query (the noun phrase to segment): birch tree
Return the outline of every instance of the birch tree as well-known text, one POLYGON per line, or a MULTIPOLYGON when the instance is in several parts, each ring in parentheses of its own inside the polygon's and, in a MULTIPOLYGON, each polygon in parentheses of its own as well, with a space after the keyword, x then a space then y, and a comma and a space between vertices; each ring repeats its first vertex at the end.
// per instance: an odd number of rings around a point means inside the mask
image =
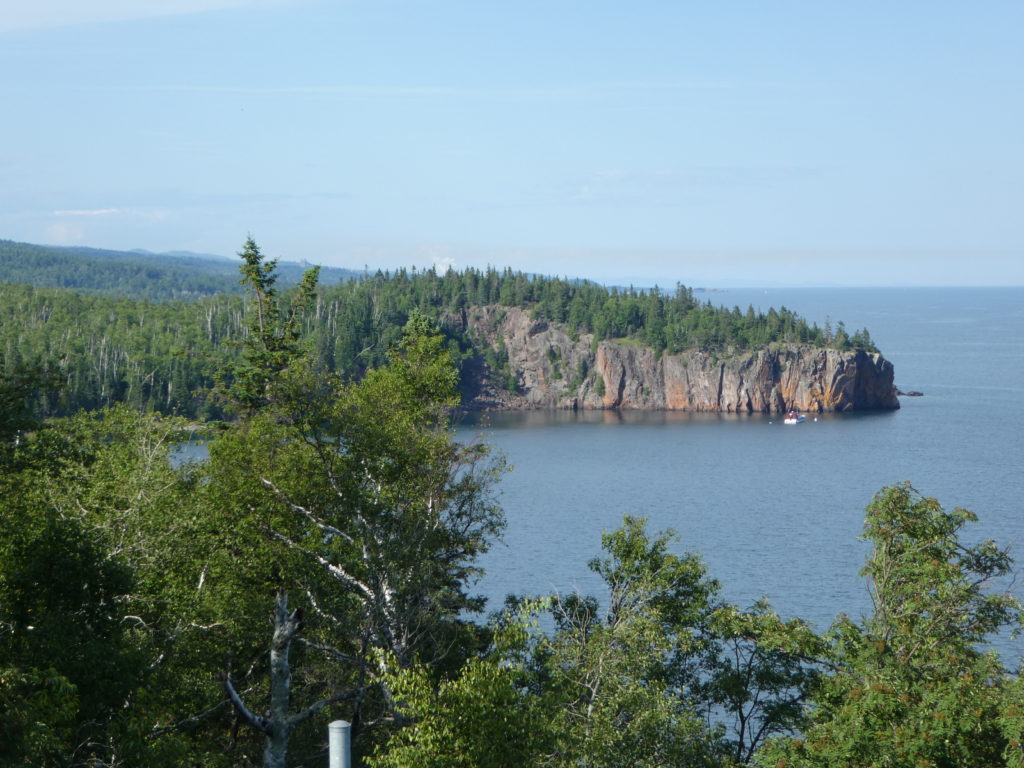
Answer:
MULTIPOLYGON (((458 403, 457 371, 441 337, 423 316, 412 315, 386 366, 352 384, 296 364, 281 373, 273 386, 281 396, 211 444, 209 504, 222 506, 217 527, 240 547, 256 553, 256 566, 238 562, 234 567, 263 584, 243 589, 283 589, 306 613, 306 630, 291 641, 302 648, 307 680, 315 679, 319 698, 345 702, 335 709, 353 722, 353 738, 358 742, 366 731, 402 725, 387 681, 394 664, 403 669, 419 661, 438 671, 456 666, 481 642, 482 630, 465 617, 483 606, 469 591, 480 570, 475 561, 501 531, 504 518, 493 494, 493 485, 503 469, 482 444, 461 445, 454 440, 448 413, 458 403)), ((299 710, 316 702, 293 686, 293 695, 304 701, 299 710)))

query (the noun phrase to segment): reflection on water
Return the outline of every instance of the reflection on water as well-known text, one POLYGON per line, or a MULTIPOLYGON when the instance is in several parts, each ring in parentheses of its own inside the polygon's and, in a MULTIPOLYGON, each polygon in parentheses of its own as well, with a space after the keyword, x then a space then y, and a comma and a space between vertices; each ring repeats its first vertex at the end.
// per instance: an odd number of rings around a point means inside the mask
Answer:
MULTIPOLYGON (((663 410, 652 411, 630 410, 531 410, 527 411, 473 411, 460 414, 455 419, 455 427, 463 429, 548 429, 562 426, 593 425, 660 426, 693 425, 780 424, 782 419, 782 414, 746 413, 718 413, 663 410)), ((886 418, 892 416, 891 410, 877 412, 808 414, 807 422, 886 418)))

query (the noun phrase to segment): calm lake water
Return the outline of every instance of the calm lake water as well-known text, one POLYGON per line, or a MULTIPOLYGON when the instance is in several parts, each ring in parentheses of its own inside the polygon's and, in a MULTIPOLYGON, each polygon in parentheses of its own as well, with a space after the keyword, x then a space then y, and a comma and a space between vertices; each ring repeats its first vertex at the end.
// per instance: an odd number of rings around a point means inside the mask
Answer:
POLYGON ((479 432, 515 466, 500 485, 508 523, 505 538, 483 559, 487 573, 477 587, 497 607, 507 592, 545 594, 555 590, 602 594, 598 580, 587 570, 587 560, 599 554, 601 533, 617 527, 625 514, 648 517, 650 530, 675 529, 679 551, 699 552, 723 588, 723 597, 744 606, 765 595, 784 616, 802 616, 823 630, 840 611, 857 618, 869 608, 865 585, 858 575, 867 551, 860 539, 864 508, 881 487, 906 480, 947 507, 965 506, 981 518, 965 535, 970 540, 990 538, 1013 546, 1024 567, 1024 350, 1024 289, 920 289, 798 289, 744 290, 704 294, 712 303, 760 309, 783 305, 818 323, 844 321, 849 332, 865 327, 895 368, 898 388, 924 392, 923 398, 902 398, 900 411, 824 417, 785 427, 777 417, 663 413, 494 413, 462 422, 459 438, 470 439, 479 432))

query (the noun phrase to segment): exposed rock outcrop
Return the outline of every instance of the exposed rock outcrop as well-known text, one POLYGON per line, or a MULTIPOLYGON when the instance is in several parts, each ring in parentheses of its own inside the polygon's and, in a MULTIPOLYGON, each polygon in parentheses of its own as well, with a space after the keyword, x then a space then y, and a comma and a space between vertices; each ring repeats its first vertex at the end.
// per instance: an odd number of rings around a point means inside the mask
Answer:
POLYGON ((725 354, 691 351, 676 355, 656 355, 652 349, 624 340, 595 342, 589 333, 573 339, 564 328, 531 318, 527 311, 517 308, 487 306, 469 308, 452 320, 493 350, 506 350, 508 371, 517 380, 515 394, 495 384, 500 373, 482 365, 470 373, 466 397, 469 408, 662 409, 698 411, 780 413, 794 408, 806 412, 844 411, 899 408, 892 365, 879 354, 857 350, 845 351, 779 343, 765 349, 725 354))

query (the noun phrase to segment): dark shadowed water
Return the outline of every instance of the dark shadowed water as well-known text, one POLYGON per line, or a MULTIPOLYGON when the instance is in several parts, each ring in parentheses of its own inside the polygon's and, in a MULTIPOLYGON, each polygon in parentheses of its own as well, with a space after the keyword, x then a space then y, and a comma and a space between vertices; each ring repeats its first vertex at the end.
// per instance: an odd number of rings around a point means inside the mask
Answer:
POLYGON ((964 506, 976 512, 981 521, 967 530, 968 539, 992 538, 1013 546, 1024 563, 1024 320, 1024 289, 779 289, 706 294, 715 303, 766 310, 783 305, 818 323, 844 321, 849 332, 865 327, 896 369, 896 384, 904 391, 921 390, 923 398, 901 398, 901 411, 822 417, 785 427, 777 417, 652 413, 496 413, 482 417, 489 423, 465 421, 458 432, 463 440, 481 431, 515 468, 502 482, 502 500, 509 521, 504 541, 485 556, 487 573, 478 587, 496 606, 508 592, 533 593, 574 590, 600 594, 600 586, 585 564, 599 552, 601 532, 615 528, 626 514, 648 517, 651 529, 674 528, 680 539, 678 549, 700 552, 727 599, 746 605, 765 595, 784 616, 802 616, 824 629, 840 611, 857 617, 868 609, 867 593, 858 573, 867 551, 860 539, 864 508, 882 486, 906 480, 947 507, 964 506))

